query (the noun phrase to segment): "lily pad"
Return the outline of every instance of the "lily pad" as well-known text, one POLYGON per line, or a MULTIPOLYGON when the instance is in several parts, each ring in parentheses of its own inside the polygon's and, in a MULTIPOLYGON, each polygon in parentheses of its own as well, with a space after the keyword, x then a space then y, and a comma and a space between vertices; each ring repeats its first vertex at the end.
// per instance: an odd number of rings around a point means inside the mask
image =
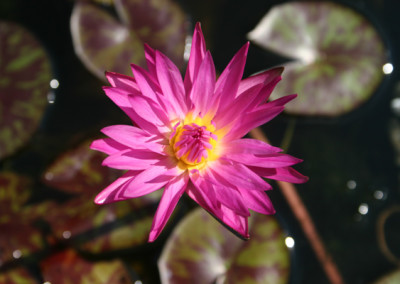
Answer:
POLYGON ((248 241, 243 241, 233 235, 205 211, 199 208, 190 213, 175 229, 166 243, 158 264, 160 272, 162 283, 282 283, 287 283, 289 275, 290 263, 289 252, 284 242, 284 235, 275 217, 256 214, 251 218, 250 231, 252 238, 248 241))
POLYGON ((45 245, 43 236, 39 229, 32 225, 35 220, 41 216, 36 212, 40 212, 41 203, 35 206, 24 206, 31 194, 31 181, 26 177, 9 172, 4 172, 0 174, 0 233, 0 261, 0 266, 5 263, 27 256, 42 249, 45 245))
POLYGON ((75 194, 94 195, 113 181, 122 174, 122 171, 115 170, 101 165, 102 161, 106 156, 98 151, 94 151, 89 148, 91 141, 85 141, 75 148, 68 151, 61 155, 48 167, 43 175, 42 180, 46 185, 68 193, 75 194))
POLYGON ((127 270, 122 262, 118 260, 95 262, 91 262, 81 257, 74 250, 67 250, 54 254, 40 263, 40 265, 43 277, 46 282, 63 284, 72 283, 108 284, 110 283, 121 284, 132 284, 132 281, 127 270))
POLYGON ((100 79, 105 80, 104 71, 109 70, 123 74, 130 74, 130 63, 145 66, 144 43, 148 43, 154 48, 159 50, 175 61, 178 66, 183 64, 183 54, 186 34, 184 13, 177 4, 170 0, 158 0, 154 1, 140 0, 113 0, 114 5, 118 18, 113 17, 110 13, 99 6, 85 1, 80 1, 75 4, 70 21, 72 37, 75 51, 86 67, 100 79))
POLYGON ((27 142, 38 126, 46 106, 51 74, 50 62, 43 47, 40 43, 28 30, 14 23, 0 21, 0 128, 0 159, 1 159, 13 153, 27 142))
POLYGON ((373 94, 382 80, 384 75, 382 68, 387 61, 385 46, 381 37, 376 29, 367 18, 350 8, 333 2, 323 1, 319 2, 291 2, 273 7, 254 29, 248 35, 249 39, 264 48, 295 61, 285 64, 284 83, 279 84, 271 97, 276 98, 292 93, 298 93, 298 98, 286 106, 285 110, 291 114, 315 116, 337 116, 350 112, 368 100, 373 94))
POLYGON ((373 282, 373 284, 391 284, 400 283, 400 270, 396 270, 384 276, 377 280, 378 281, 373 282))
POLYGON ((46 170, 42 178, 43 182, 49 186, 65 192, 74 194, 73 198, 60 204, 53 204, 53 207, 44 218, 50 225, 52 231, 57 240, 62 241, 79 236, 89 243, 83 242, 79 238, 80 244, 88 251, 95 253, 119 249, 146 243, 151 224, 149 220, 153 217, 157 204, 161 197, 162 192, 158 191, 142 197, 104 205, 96 205, 93 200, 97 194, 119 176, 122 172, 101 165, 101 161, 105 158, 104 154, 89 149, 90 142, 86 141, 63 154, 46 170), (130 222, 126 221, 133 213, 136 217, 130 222), (116 236, 125 240, 115 240, 116 236), (125 219, 122 225, 120 219, 125 219))
POLYGON ((19 267, 15 268, 1 272, 0 275, 0 283, 7 284, 39 284, 39 280, 38 282, 25 268, 19 267))

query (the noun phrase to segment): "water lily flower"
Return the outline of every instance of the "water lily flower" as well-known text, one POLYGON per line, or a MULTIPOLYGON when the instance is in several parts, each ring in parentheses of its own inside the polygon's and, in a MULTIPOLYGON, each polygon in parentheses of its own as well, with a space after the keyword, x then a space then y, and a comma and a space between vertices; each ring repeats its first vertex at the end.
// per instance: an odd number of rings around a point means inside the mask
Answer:
POLYGON ((242 80, 249 44, 245 44, 237 53, 217 80, 214 64, 210 52, 206 50, 205 43, 200 24, 196 24, 193 37, 190 56, 184 80, 177 68, 166 56, 146 45, 145 52, 148 70, 132 64, 133 77, 107 71, 106 76, 111 86, 104 87, 105 94, 130 117, 134 125, 112 125, 101 130, 108 138, 95 140, 90 147, 110 155, 102 162, 105 166, 126 170, 124 174, 100 193, 94 200, 98 205, 142 196, 162 188, 163 193, 152 224, 149 241, 154 241, 163 229, 181 196, 185 193, 206 210, 228 227, 232 229, 244 238, 249 238, 248 225, 249 209, 265 214, 273 214, 275 210, 266 192, 272 188, 263 178, 279 180, 296 183, 304 182, 307 178, 290 167, 301 161, 264 142, 255 139, 243 138, 250 130, 267 122, 283 111, 285 104, 297 96, 291 95, 272 101, 268 99, 276 84, 280 81, 283 68, 277 68, 266 71, 242 80))

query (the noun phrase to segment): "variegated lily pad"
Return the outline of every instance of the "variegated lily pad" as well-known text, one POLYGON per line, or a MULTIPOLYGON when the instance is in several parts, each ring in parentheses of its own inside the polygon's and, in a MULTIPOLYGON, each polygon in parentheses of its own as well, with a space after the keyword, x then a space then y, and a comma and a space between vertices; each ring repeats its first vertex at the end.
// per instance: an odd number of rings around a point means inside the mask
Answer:
POLYGON ((50 61, 43 47, 33 35, 24 28, 16 24, 8 22, 0 22, 0 129, 0 159, 11 154, 26 143, 36 129, 43 114, 47 101, 47 97, 51 75, 50 61))
POLYGON ((289 252, 284 242, 284 235, 279 225, 274 217, 256 214, 251 218, 250 231, 252 238, 248 241, 242 241, 227 230, 211 216, 202 209, 197 209, 192 212, 176 227, 165 246, 158 264, 163 284, 170 283, 277 283, 287 283, 288 279, 290 264, 289 252))
POLYGON ((163 52, 179 66, 183 64, 183 54, 186 34, 185 25, 185 16, 182 10, 171 0, 157 0, 153 1, 141 0, 113 0, 119 20, 100 7, 87 1, 76 2, 71 18, 71 30, 74 47, 77 54, 88 69, 101 79, 105 80, 104 71, 109 70, 124 74, 130 74, 130 63, 145 65, 144 51, 143 47, 144 43, 148 43, 154 48, 163 52))
POLYGON ((97 151, 90 150, 90 145, 91 141, 85 141, 77 147, 66 152, 56 159, 46 170, 43 175, 42 180, 46 185, 63 191, 68 193, 89 195, 91 196, 99 192, 101 189, 109 184, 122 174, 122 171, 115 170, 101 165, 102 160, 107 156, 97 151))
POLYGON ((391 284, 400 283, 400 270, 396 270, 378 279, 377 281, 373 282, 373 284, 391 284))
POLYGON ((1 272, 0 275, 0 283, 7 284, 39 284, 39 280, 38 282, 26 269, 19 267, 20 268, 15 268, 1 272))
POLYGON ((28 178, 9 172, 4 172, 0 174, 0 266, 5 263, 30 255, 34 252, 41 250, 44 246, 44 240, 41 231, 31 224, 40 216, 34 212, 40 212, 36 210, 42 205, 30 206, 24 206, 31 193, 31 183, 28 178))
POLYGON ((382 69, 387 60, 384 43, 374 26, 364 16, 349 8, 333 2, 323 1, 319 2, 291 2, 273 7, 254 29, 248 35, 249 39, 262 47, 273 51, 283 56, 294 59, 294 62, 288 63, 283 74, 284 82, 279 84, 273 94, 274 98, 293 93, 299 93, 298 98, 286 106, 285 110, 292 114, 319 116, 337 116, 351 111, 369 99, 376 90, 384 75, 382 69))
POLYGON ((43 182, 54 188, 77 195, 62 204, 53 204, 53 209, 48 211, 52 213, 43 217, 49 223, 54 236, 60 241, 89 234, 85 239, 88 243, 79 243, 85 250, 95 253, 119 249, 146 243, 151 224, 150 220, 154 214, 156 206, 161 197, 162 192, 158 191, 142 197, 105 205, 96 205, 93 200, 97 193, 114 181, 123 172, 101 166, 101 161, 106 157, 102 154, 89 148, 90 142, 84 142, 77 147, 61 155, 45 172, 43 176, 43 182), (119 220, 133 214, 137 215, 133 221, 119 224, 119 220), (115 237, 124 239, 115 241, 115 237), (107 230, 104 226, 110 226, 107 230))
POLYGON ((82 258, 74 250, 67 250, 59 253, 55 254, 44 260, 40 264, 41 269, 44 280, 49 283, 67 284, 72 283, 108 284, 110 283, 121 284, 132 284, 132 281, 127 270, 122 262, 118 260, 95 262, 91 262, 82 258))

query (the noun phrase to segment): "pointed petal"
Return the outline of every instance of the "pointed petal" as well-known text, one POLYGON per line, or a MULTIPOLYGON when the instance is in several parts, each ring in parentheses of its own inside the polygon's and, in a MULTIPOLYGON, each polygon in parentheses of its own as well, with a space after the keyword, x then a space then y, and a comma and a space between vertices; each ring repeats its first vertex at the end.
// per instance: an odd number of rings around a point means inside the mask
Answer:
POLYGON ((128 93, 139 93, 140 91, 133 77, 132 77, 114 72, 108 72, 108 70, 105 74, 107 79, 111 85, 111 86, 122 89, 128 93))
POLYGON ((307 182, 309 178, 308 177, 303 175, 297 171, 290 167, 274 168, 267 168, 251 167, 250 169, 252 170, 259 175, 265 178, 276 180, 284 181, 292 183, 302 183, 307 182))
POLYGON ((275 210, 271 201, 269 197, 265 192, 259 191, 241 189, 239 188, 240 192, 243 197, 245 201, 246 206, 250 209, 259 213, 268 215, 275 214, 275 210))
POLYGON ((248 41, 235 55, 227 66, 222 73, 218 79, 215 86, 215 95, 220 98, 219 105, 219 111, 223 111, 229 106, 236 96, 240 82, 242 78, 245 64, 247 56, 249 45, 248 41))
POLYGON ((161 154, 165 154, 165 141, 157 136, 151 135, 143 130, 139 128, 133 126, 125 125, 114 125, 103 128, 101 131, 106 135, 124 145, 132 149, 147 149, 155 152, 161 154))
POLYGON ((223 150, 227 155, 238 154, 247 154, 260 155, 271 154, 275 153, 282 152, 282 149, 272 146, 265 142, 255 139, 245 138, 230 141, 224 145, 223 150))
POLYGON ((103 87, 103 89, 106 95, 120 108, 125 112, 132 121, 134 120, 135 115, 132 109, 132 107, 129 101, 127 92, 122 90, 118 88, 110 87, 103 87))
POLYGON ((271 186, 265 181, 252 171, 244 165, 239 162, 238 163, 234 162, 229 163, 225 161, 215 161, 210 166, 217 178, 222 179, 230 183, 232 187, 260 191, 270 190, 271 186))
POLYGON ((105 204, 118 201, 124 200, 128 199, 123 196, 122 192, 124 188, 124 185, 132 179, 133 179, 138 172, 136 171, 128 171, 103 190, 95 197, 94 202, 97 204, 105 204))
POLYGON ((170 122, 164 111, 161 110, 158 105, 149 99, 145 97, 141 96, 129 96, 129 100, 135 113, 137 116, 134 117, 135 121, 141 128, 146 130, 150 129, 152 130, 147 132, 154 134, 164 134, 170 131, 170 122))
POLYGON ((233 211, 227 207, 222 204, 221 205, 221 212, 219 216, 217 214, 216 217, 218 218, 225 224, 241 235, 244 239, 249 239, 248 224, 248 218, 240 215, 238 215, 233 211))
POLYGON ((294 95, 288 95, 275 100, 268 103, 269 106, 284 106, 284 105, 292 100, 297 97, 297 94, 292 94, 294 95))
POLYGON ((236 162, 245 164, 245 165, 258 167, 269 168, 278 168, 291 166, 298 163, 302 162, 302 160, 283 153, 278 153, 262 155, 256 155, 244 153, 242 154, 233 154, 229 155, 229 159, 236 162))
POLYGON ((133 198, 142 196, 150 193, 161 188, 168 182, 173 178, 181 174, 183 172, 175 167, 168 164, 167 159, 157 163, 160 165, 154 165, 136 175, 134 179, 129 180, 124 186, 123 196, 126 198, 133 198))
MULTIPOLYGON (((201 113, 204 115, 209 113, 209 108, 214 108, 214 114, 217 109, 213 102, 214 96, 215 81, 216 77, 214 63, 211 56, 210 52, 207 52, 201 65, 199 69, 198 74, 194 83, 190 94, 190 98, 194 106, 194 114, 195 116, 201 113)), ((212 113, 211 117, 215 116, 212 113)))
POLYGON ((242 137, 248 133, 252 129, 259 126, 264 124, 272 119, 282 112, 284 108, 283 106, 270 107, 266 104, 249 113, 242 117, 242 119, 238 119, 230 131, 223 139, 227 141, 237 139, 242 137))
POLYGON ((158 76, 157 75, 156 67, 155 62, 155 51, 149 45, 145 43, 144 46, 145 56, 147 64, 148 69, 150 74, 154 77, 158 76))
POLYGON ((127 148, 126 146, 120 143, 119 143, 113 139, 109 138, 106 138, 102 139, 98 139, 93 141, 90 146, 91 149, 94 150, 100 151, 109 155, 110 155, 126 150, 127 148))
POLYGON ((238 90, 238 95, 239 95, 244 92, 248 89, 254 86, 263 83, 261 84, 267 85, 271 82, 275 80, 276 78, 280 78, 282 73, 284 69, 283 67, 278 67, 276 68, 270 69, 257 74, 249 77, 241 81, 238 90))
POLYGON ((184 80, 185 94, 189 94, 192 88, 193 82, 194 82, 201 64, 206 53, 206 49, 204 37, 201 28, 200 23, 197 23, 194 32, 192 40, 191 49, 189 60, 184 80))
POLYGON ((173 63, 173 62, 160 52, 156 51, 156 68, 158 80, 163 94, 166 98, 171 104, 175 112, 179 117, 184 118, 188 110, 186 103, 186 97, 185 92, 181 74, 177 67, 173 63))
POLYGON ((155 214, 150 233, 149 238, 149 242, 153 242, 159 235, 165 226, 167 222, 178 202, 183 193, 184 193, 189 179, 187 174, 183 174, 174 178, 166 185, 161 199, 159 205, 155 214))
POLYGON ((122 152, 111 155, 103 161, 102 165, 117 169, 126 170, 144 170, 150 167, 155 164, 159 163, 164 157, 164 156, 145 150, 128 150, 122 152))

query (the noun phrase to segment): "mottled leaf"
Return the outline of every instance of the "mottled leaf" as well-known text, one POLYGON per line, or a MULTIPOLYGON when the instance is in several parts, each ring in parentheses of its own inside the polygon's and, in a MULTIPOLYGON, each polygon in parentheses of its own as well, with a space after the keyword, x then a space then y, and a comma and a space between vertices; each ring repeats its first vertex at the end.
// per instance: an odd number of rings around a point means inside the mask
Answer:
POLYGON ((4 271, 0 273, 0 283, 5 284, 39 284, 39 280, 38 282, 25 268, 19 267, 15 268, 4 271))
POLYGON ((85 252, 93 254, 97 254, 106 252, 119 250, 132 248, 147 243, 148 238, 152 222, 153 222, 153 214, 149 214, 149 215, 141 217, 140 219, 135 220, 128 223, 118 224, 110 231, 106 233, 98 235, 98 236, 84 243, 79 249, 85 252))
POLYGON ((16 259, 22 258, 31 255, 33 252, 37 252, 44 248, 44 240, 41 233, 38 229, 33 226, 30 219, 22 219, 21 216, 13 215, 13 220, 9 222, 0 223, 0 265, 4 263, 10 262, 16 259))
POLYGON ((51 75, 50 62, 43 47, 33 35, 24 28, 16 24, 8 22, 0 22, 0 134, 0 159, 11 154, 26 143, 38 126, 46 105, 49 86, 51 75))
POLYGON ((107 11, 96 5, 86 1, 76 2, 71 18, 71 30, 74 47, 76 53, 88 69, 101 79, 105 80, 104 71, 109 70, 124 74, 131 74, 130 63, 145 66, 144 43, 151 44, 153 48, 160 50, 173 59, 179 67, 183 62, 183 53, 186 33, 184 24, 185 18, 183 11, 171 0, 155 0, 149 1, 145 0, 115 0, 114 5, 119 19, 115 18, 107 11))
POLYGON ((373 282, 373 284, 393 284, 400 283, 400 270, 396 270, 390 273, 385 275, 377 280, 378 281, 373 282))
POLYGON ((10 220, 8 214, 13 213, 18 213, 22 206, 22 205, 26 203, 29 198, 31 193, 30 188, 30 182, 28 178, 16 174, 11 172, 1 172, 0 175, 0 222, 5 222, 10 220))
POLYGON ((128 272, 122 262, 118 260, 95 262, 91 262, 81 257, 74 250, 66 250, 53 255, 41 262, 40 265, 44 280, 50 283, 65 284, 75 283, 88 284, 125 284, 132 283, 128 272))
POLYGON ((274 98, 280 97, 287 94, 298 93, 298 98, 286 106, 285 110, 290 114, 325 116, 337 116, 348 112, 354 109, 370 98, 377 88, 383 77, 382 67, 387 62, 384 43, 374 26, 364 16, 349 8, 336 3, 323 1, 324 2, 292 2, 276 6, 270 10, 253 31, 248 34, 249 39, 262 47, 273 51, 281 55, 294 59, 294 62, 286 64, 282 82, 277 87, 272 96, 274 98))
POLYGON ((91 195, 91 196, 97 193, 113 181, 122 174, 122 171, 115 170, 101 165, 102 160, 107 156, 97 151, 90 150, 90 145, 91 141, 86 141, 79 145, 75 148, 66 152, 57 158, 46 170, 42 178, 43 182, 49 186, 63 191, 69 193, 91 195))
POLYGON ((290 262, 288 250, 284 242, 284 235, 279 225, 274 217, 257 214, 252 215, 250 226, 250 234, 252 238, 248 241, 242 241, 227 230, 211 216, 202 209, 196 209, 184 218, 173 232, 165 246, 158 264, 163 284, 170 283, 277 283, 287 283, 288 279, 290 262))

